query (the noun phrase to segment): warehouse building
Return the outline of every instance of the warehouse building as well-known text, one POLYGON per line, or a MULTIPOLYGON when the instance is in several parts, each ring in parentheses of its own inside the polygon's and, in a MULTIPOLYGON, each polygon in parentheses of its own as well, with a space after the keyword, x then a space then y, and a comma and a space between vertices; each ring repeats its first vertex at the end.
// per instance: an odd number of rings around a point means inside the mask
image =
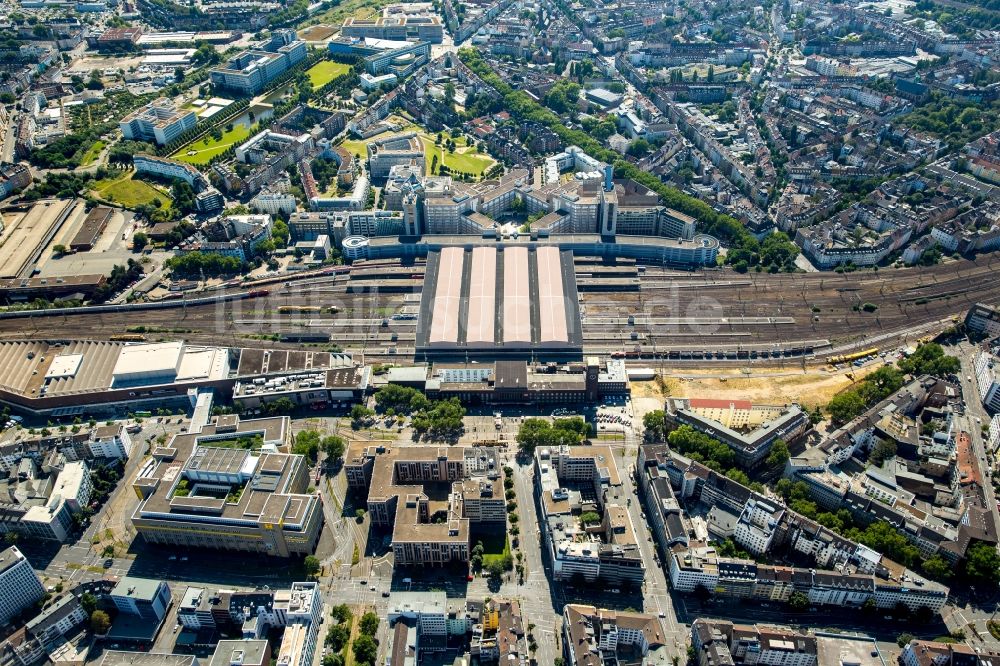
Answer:
POLYGON ((572 255, 549 245, 535 248, 480 246, 467 250, 463 247, 448 247, 431 254, 428 260, 417 331, 417 353, 535 354, 536 350, 547 354, 579 354, 582 348, 578 301, 572 255))
POLYGON ((91 250, 107 227, 115 212, 111 207, 97 206, 90 211, 69 245, 70 249, 75 252, 91 250))

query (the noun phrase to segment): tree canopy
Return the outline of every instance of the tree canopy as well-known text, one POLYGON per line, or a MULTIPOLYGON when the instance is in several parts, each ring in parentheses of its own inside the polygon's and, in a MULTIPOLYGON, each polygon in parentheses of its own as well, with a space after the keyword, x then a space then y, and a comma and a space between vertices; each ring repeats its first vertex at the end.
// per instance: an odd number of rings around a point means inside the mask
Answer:
POLYGON ((890 395, 903 386, 904 380, 902 373, 894 367, 884 366, 867 376, 857 385, 836 395, 827 405, 827 409, 834 424, 839 425, 851 420, 862 413, 867 409, 890 395))
POLYGON ((953 356, 946 355, 942 346, 936 343, 927 343, 919 346, 915 353, 899 362, 899 368, 905 373, 916 376, 925 375, 930 375, 941 377, 959 372, 961 367, 959 359, 953 356))
POLYGON ((542 418, 528 418, 523 421, 519 429, 516 439, 522 451, 531 453, 539 446, 553 448, 568 445, 579 445, 590 433, 590 426, 580 416, 562 419, 556 419, 551 422, 542 418))
POLYGON ((703 433, 697 431, 688 425, 683 425, 670 433, 667 439, 670 447, 691 458, 719 472, 734 465, 735 457, 733 451, 725 444, 703 433))

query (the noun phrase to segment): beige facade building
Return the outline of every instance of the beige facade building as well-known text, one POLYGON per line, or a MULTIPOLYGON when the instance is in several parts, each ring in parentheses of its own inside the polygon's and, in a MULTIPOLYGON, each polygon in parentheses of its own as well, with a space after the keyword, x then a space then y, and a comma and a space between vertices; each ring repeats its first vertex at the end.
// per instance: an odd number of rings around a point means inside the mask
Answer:
POLYGON ((468 561, 470 557, 470 524, 506 522, 506 505, 500 481, 500 472, 496 449, 488 447, 386 447, 364 446, 351 449, 346 457, 345 470, 350 487, 368 488, 367 506, 373 526, 391 529, 395 563, 402 565, 432 564, 441 565, 454 561, 468 561))
POLYGON ((221 416, 198 432, 176 435, 166 444, 152 448, 152 460, 140 468, 133 488, 142 500, 132 517, 133 526, 147 541, 157 544, 255 552, 281 557, 312 553, 318 540, 323 520, 321 500, 317 495, 305 493, 309 483, 307 463, 303 456, 282 452, 290 442, 288 417, 241 421, 235 416, 221 416))

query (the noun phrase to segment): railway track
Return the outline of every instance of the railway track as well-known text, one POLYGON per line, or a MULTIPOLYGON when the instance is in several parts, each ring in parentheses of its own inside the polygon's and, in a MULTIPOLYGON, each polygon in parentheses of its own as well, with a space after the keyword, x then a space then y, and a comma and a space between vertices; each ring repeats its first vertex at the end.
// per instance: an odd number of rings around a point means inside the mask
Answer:
MULTIPOLYGON (((830 348, 843 349, 877 338, 886 346, 897 340, 914 339, 911 331, 920 326, 944 327, 953 315, 961 317, 975 301, 1000 303, 1000 281, 996 280, 1000 256, 995 254, 918 269, 884 269, 877 272, 739 275, 727 270, 675 273, 648 270, 639 276, 642 283, 657 284, 656 289, 627 292, 589 292, 580 295, 586 354, 638 346, 641 357, 657 357, 697 346, 758 345, 791 346, 824 339, 830 348), (865 302, 875 306, 874 313, 862 310, 865 302), (679 289, 668 289, 672 280, 679 289)), ((98 311, 73 310, 20 313, 17 318, 0 318, 0 339, 104 339, 143 326, 148 339, 183 338, 195 344, 254 346, 265 336, 330 328, 332 346, 365 348, 366 357, 392 359, 412 357, 413 320, 392 320, 391 315, 415 307, 414 293, 348 293, 345 274, 270 285, 270 293, 253 299, 240 298, 241 292, 223 291, 207 301, 192 300, 141 310, 120 307, 103 308, 98 311), (278 314, 279 306, 336 306, 338 314, 315 318, 301 313, 278 314)), ((282 348, 318 348, 325 343, 284 343, 267 340, 267 345, 282 348)), ((371 275, 359 275, 361 284, 378 284, 371 275)), ((400 271, 387 274, 398 278, 400 271)))

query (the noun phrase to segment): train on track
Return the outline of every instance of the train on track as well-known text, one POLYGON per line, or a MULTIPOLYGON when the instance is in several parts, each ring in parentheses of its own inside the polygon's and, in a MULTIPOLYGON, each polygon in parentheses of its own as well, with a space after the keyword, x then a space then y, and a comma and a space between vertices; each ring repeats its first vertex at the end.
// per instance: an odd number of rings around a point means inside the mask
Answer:
POLYGON ((174 308, 242 300, 267 296, 270 292, 266 289, 255 289, 250 291, 236 294, 225 294, 181 300, 177 299, 162 300, 153 302, 145 302, 111 305, 88 306, 68 308, 53 308, 42 310, 26 310, 6 312, 0 312, 0 319, 38 318, 71 315, 80 315, 125 312, 174 308))
POLYGON ((879 347, 874 347, 847 354, 833 356, 829 358, 829 363, 832 365, 836 365, 844 363, 854 362, 854 361, 877 355, 879 351, 879 347))
POLYGON ((313 314, 328 313, 335 314, 339 312, 339 308, 336 306, 319 306, 297 305, 285 305, 278 308, 278 313, 309 313, 313 314))

